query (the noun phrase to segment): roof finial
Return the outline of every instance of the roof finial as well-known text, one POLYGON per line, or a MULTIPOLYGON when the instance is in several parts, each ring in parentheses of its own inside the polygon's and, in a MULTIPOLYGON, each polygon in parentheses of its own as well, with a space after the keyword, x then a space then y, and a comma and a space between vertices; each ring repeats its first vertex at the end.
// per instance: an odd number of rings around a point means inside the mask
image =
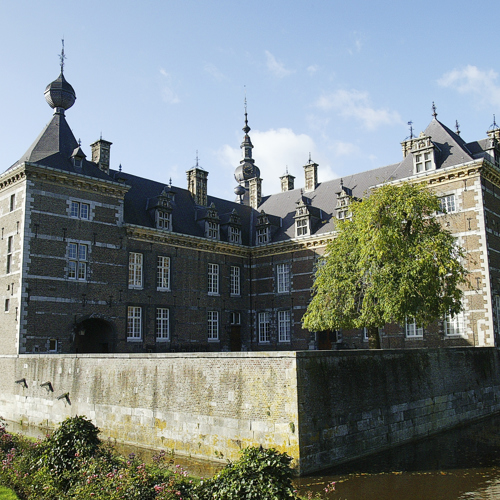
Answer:
POLYGON ((437 116, 436 107, 434 101, 433 101, 432 105, 432 109, 433 111, 432 115, 435 119, 437 116))
POLYGON ((460 135, 459 123, 457 119, 456 121, 455 126, 456 127, 456 131, 457 135, 460 135))
POLYGON ((410 139, 413 139, 414 135, 413 137, 413 129, 412 124, 414 123, 410 120, 409 122, 408 120, 408 125, 410 128, 410 139))
POLYGON ((286 175, 288 175, 288 167, 286 164, 286 175))
POLYGON ((343 187, 343 180, 341 177, 340 181, 340 185, 342 189, 343 187))
POLYGON ((169 182, 169 186, 171 189, 172 185, 172 179, 170 176, 169 182))
POLYGON ((119 172, 122 172, 122 166, 120 162, 119 167, 119 172))
POLYGON ((196 150, 196 167, 200 166, 199 165, 198 150, 196 150))
POLYGON ((59 56, 60 58, 61 74, 63 74, 64 66, 64 61, 66 58, 66 57, 64 53, 64 37, 62 40, 62 50, 60 55, 59 56))
POLYGON ((495 114, 493 114, 493 122, 489 129, 490 130, 495 130, 499 128, 497 124, 496 123, 495 114))
POLYGON ((247 106, 246 89, 246 85, 245 88, 245 96, 244 100, 245 118, 245 125, 242 130, 247 134, 251 129, 248 125, 247 110, 247 106))
POLYGON ((311 156, 311 152, 309 152, 309 160, 308 161, 310 165, 312 163, 311 156))

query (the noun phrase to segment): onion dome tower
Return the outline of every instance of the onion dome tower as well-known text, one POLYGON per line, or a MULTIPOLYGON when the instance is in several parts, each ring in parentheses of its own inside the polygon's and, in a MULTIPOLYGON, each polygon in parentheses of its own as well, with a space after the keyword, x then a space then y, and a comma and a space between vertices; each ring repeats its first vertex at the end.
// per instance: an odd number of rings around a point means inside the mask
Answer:
POLYGON ((47 86, 44 92, 45 98, 50 107, 54 108, 54 114, 57 113, 64 115, 64 111, 72 107, 76 99, 76 94, 72 86, 68 83, 64 77, 64 61, 65 57, 64 50, 64 39, 62 42, 62 51, 60 57, 60 61, 61 71, 59 77, 48 85, 47 86))
POLYGON ((242 129, 245 134, 242 142, 240 146, 242 150, 242 158, 239 165, 235 170, 234 176, 238 184, 234 190, 235 194, 238 196, 237 202, 244 204, 250 204, 251 202, 249 192, 250 184, 257 184, 259 193, 258 197, 260 201, 260 186, 261 182, 260 175, 260 169, 255 165, 255 161, 252 156, 253 145, 250 138, 249 133, 251 129, 248 124, 247 103, 245 97, 245 124, 242 129), (257 180, 251 183, 249 183, 253 179, 257 180))

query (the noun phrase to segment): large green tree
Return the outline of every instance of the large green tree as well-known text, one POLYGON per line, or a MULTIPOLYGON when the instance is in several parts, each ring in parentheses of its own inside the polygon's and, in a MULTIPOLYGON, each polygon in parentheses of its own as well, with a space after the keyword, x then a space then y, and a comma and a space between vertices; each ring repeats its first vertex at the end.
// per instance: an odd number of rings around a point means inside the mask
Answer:
POLYGON ((313 287, 313 297, 303 318, 303 326, 310 331, 321 331, 337 329, 368 328, 370 347, 381 347, 377 329, 388 323, 404 324, 408 318, 422 327, 449 313, 456 314, 462 309, 463 288, 467 281, 467 271, 463 264, 465 255, 450 232, 443 228, 436 216, 440 209, 439 199, 423 186, 405 183, 398 185, 385 184, 376 189, 366 198, 360 201, 351 200, 352 218, 338 222, 336 237, 328 244, 325 254, 318 262, 313 287))

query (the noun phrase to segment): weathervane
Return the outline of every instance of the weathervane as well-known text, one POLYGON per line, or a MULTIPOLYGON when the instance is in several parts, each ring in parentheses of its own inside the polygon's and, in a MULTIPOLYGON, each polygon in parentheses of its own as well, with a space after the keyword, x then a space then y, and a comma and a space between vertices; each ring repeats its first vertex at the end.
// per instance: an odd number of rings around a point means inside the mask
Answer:
POLYGON ((456 131, 457 135, 460 135, 459 123, 457 119, 456 121, 455 126, 456 127, 456 131))
POLYGON ((64 53, 64 37, 62 40, 62 50, 60 55, 59 56, 60 58, 61 74, 63 73, 64 65, 64 61, 66 58, 65 54, 64 53))
POLYGON ((408 120, 408 125, 410 128, 410 139, 413 139, 413 129, 412 124, 414 123, 410 120, 409 122, 408 120))
POLYGON ((437 116, 436 107, 434 101, 432 104, 432 108, 433 112, 432 115, 435 119, 437 116))
POLYGON ((490 127, 489 130, 495 130, 499 128, 497 124, 496 123, 495 114, 493 114, 493 123, 490 127))

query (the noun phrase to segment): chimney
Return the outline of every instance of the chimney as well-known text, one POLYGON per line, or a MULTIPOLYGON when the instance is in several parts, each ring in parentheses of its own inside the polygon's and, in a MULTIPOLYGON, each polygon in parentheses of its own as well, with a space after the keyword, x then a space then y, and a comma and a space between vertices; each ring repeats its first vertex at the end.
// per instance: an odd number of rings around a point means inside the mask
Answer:
POLYGON ((289 191, 294 189, 294 181, 295 177, 288 173, 288 168, 286 172, 283 176, 280 177, 281 185, 281 192, 284 192, 289 191))
POLYGON ((188 189, 196 204, 200 206, 207 206, 207 180, 208 172, 197 166, 196 166, 186 172, 187 176, 188 184, 188 189))
POLYGON ((109 175, 110 159, 110 147, 112 143, 108 141, 102 139, 102 136, 99 140, 91 144, 92 156, 92 161, 98 165, 99 169, 109 175))
POLYGON ((253 178, 249 179, 249 190, 250 206, 256 210, 261 203, 262 199, 262 191, 261 193, 262 185, 262 179, 258 177, 253 178))
POLYGON ((316 189, 318 182, 318 175, 317 170, 319 165, 311 160, 311 157, 309 157, 309 163, 304 166, 305 178, 305 184, 304 191, 308 192, 313 191, 316 189))

